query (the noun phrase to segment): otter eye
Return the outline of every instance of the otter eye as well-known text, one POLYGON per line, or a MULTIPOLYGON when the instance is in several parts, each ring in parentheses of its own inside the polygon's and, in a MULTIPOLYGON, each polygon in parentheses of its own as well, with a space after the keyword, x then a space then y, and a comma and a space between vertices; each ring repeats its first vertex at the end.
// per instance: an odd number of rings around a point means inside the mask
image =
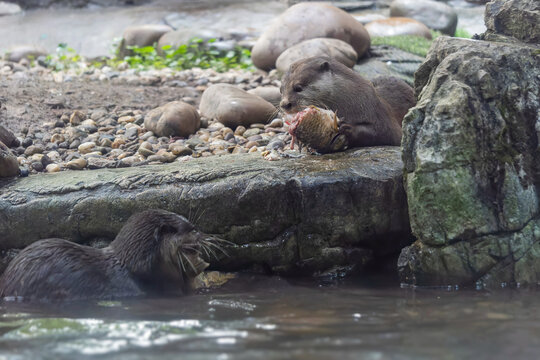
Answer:
POLYGON ((302 92, 303 89, 301 85, 297 84, 293 86, 293 90, 296 92, 302 92))

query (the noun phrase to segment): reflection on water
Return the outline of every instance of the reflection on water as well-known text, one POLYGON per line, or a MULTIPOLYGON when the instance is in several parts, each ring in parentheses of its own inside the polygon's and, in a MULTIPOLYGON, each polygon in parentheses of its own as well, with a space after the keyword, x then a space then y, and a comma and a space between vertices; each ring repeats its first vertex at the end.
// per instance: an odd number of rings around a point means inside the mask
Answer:
POLYGON ((312 283, 292 283, 278 278, 250 277, 245 276, 226 285, 221 289, 179 298, 134 299, 110 302, 73 303, 60 305, 37 305, 5 303, 0 306, 0 359, 83 359, 87 358, 146 359, 151 357, 193 359, 341 359, 477 359, 536 358, 540 347, 540 309, 535 291, 509 290, 493 293, 483 291, 463 290, 458 291, 401 289, 395 285, 376 286, 355 280, 327 285, 312 283))

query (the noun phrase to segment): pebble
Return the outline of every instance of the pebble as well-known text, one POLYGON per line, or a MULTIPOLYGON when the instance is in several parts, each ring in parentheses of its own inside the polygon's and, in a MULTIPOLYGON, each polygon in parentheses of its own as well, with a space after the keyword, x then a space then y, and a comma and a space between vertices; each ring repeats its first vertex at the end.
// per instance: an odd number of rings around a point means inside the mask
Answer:
MULTIPOLYGON (((290 145, 291 137, 286 137, 287 129, 282 118, 275 118, 268 124, 253 124, 247 129, 243 126, 230 128, 212 119, 201 117, 201 128, 194 134, 186 138, 157 137, 153 132, 146 129, 143 124, 148 109, 114 109, 110 104, 92 109, 63 110, 67 105, 63 101, 56 108, 59 113, 55 119, 28 128, 22 128, 19 134, 15 134, 21 143, 19 147, 12 149, 17 155, 23 174, 30 172, 93 169, 132 166, 143 163, 163 163, 175 161, 186 161, 198 157, 221 156, 251 152, 265 153, 265 159, 270 160, 278 159, 280 153, 290 145)), ((80 81, 99 81, 100 76, 108 82, 118 84, 154 85, 167 84, 199 91, 199 95, 183 97, 182 101, 196 106, 203 90, 218 82, 234 84, 246 90, 265 84, 279 86, 279 82, 276 77, 250 73, 242 70, 231 70, 225 73, 218 73, 213 70, 193 69, 177 72, 167 69, 135 72, 131 69, 86 69, 81 74, 67 69, 54 77, 51 70, 33 65, 27 68, 8 66, 6 72, 8 77, 15 73, 13 69, 20 73, 30 72, 35 76, 40 76, 50 81, 80 81)))
POLYGON ((262 132, 260 128, 252 128, 245 130, 245 131, 242 135, 246 138, 248 138, 252 136, 260 134, 262 132))
POLYGON ((61 170, 61 166, 57 164, 53 163, 50 164, 46 166, 46 171, 49 173, 59 172, 61 170))
POLYGON ((73 125, 75 126, 79 125, 86 119, 86 115, 82 112, 78 110, 77 110, 73 112, 69 118, 69 122, 73 125))
POLYGON ((178 156, 185 156, 190 155, 194 152, 193 151, 191 148, 178 144, 171 144, 169 147, 169 149, 173 155, 178 156))
POLYGON ((84 154, 90 153, 91 152, 95 149, 96 145, 95 143, 91 142, 86 142, 79 145, 78 148, 79 153, 84 154))
POLYGON ((83 158, 78 158, 80 159, 75 159, 68 162, 65 165, 66 168, 74 170, 81 170, 85 168, 87 164, 87 160, 83 158))
POLYGON ((38 153, 42 153, 44 151, 44 147, 41 145, 31 145, 25 150, 24 154, 27 156, 31 156, 38 153))

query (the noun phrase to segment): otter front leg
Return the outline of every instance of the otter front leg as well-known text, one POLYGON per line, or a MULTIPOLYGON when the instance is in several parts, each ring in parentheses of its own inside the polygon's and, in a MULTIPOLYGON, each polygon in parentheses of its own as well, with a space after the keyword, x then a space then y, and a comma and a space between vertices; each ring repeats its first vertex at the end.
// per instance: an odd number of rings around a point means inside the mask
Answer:
POLYGON ((339 125, 339 133, 344 135, 348 141, 348 145, 352 147, 371 146, 378 144, 380 145, 381 138, 381 134, 378 133, 373 124, 369 123, 351 124, 341 122, 339 125))

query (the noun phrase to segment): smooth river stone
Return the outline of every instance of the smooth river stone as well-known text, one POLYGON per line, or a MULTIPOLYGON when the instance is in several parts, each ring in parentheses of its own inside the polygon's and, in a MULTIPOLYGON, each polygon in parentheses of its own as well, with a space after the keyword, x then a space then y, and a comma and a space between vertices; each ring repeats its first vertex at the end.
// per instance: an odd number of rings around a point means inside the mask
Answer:
POLYGON ((451 36, 455 34, 458 21, 458 17, 456 12, 451 6, 437 1, 427 0, 394 0, 390 6, 390 17, 405 17, 412 18, 421 22, 430 28, 451 36))
POLYGON ((177 136, 186 138, 197 131, 200 127, 200 117, 195 107, 189 104, 179 101, 174 101, 152 110, 145 116, 144 123, 145 128, 151 131, 158 136, 161 137, 177 136))
POLYGON ((299 60, 316 56, 328 56, 342 63, 351 69, 357 61, 358 55, 352 46, 342 40, 329 38, 316 38, 314 39, 306 40, 287 49, 280 55, 276 61, 276 67, 279 72, 285 73, 289 70, 290 65, 299 60))
POLYGON ((273 105, 278 107, 281 100, 281 94, 279 88, 275 86, 260 86, 253 89, 248 90, 247 93, 259 96, 269 102, 273 105))
POLYGON ((263 34, 256 43, 252 50, 252 60, 254 65, 260 69, 267 70, 274 68, 277 59, 287 48, 306 40, 316 38, 333 38, 342 40, 350 44, 361 58, 370 46, 370 36, 362 24, 354 19, 351 15, 336 7, 325 3, 309 3, 305 2, 294 5, 281 14, 263 34))
POLYGON ((209 87, 202 95, 199 109, 202 115, 211 119, 215 119, 226 126, 233 129, 239 126, 249 127, 253 123, 261 123, 265 124, 272 119, 277 110, 272 104, 260 97, 249 93, 232 85, 226 84, 216 84, 209 87))
POLYGON ((120 57, 124 57, 132 53, 128 48, 128 46, 135 46, 140 47, 151 46, 159 41, 159 40, 164 34, 173 30, 172 28, 166 25, 156 24, 146 24, 148 25, 131 26, 125 29, 119 50, 120 57))
POLYGON ((422 23, 413 19, 400 17, 394 17, 386 19, 373 21, 365 26, 371 37, 383 37, 405 35, 421 36, 431 40, 432 36, 428 27, 422 23))

